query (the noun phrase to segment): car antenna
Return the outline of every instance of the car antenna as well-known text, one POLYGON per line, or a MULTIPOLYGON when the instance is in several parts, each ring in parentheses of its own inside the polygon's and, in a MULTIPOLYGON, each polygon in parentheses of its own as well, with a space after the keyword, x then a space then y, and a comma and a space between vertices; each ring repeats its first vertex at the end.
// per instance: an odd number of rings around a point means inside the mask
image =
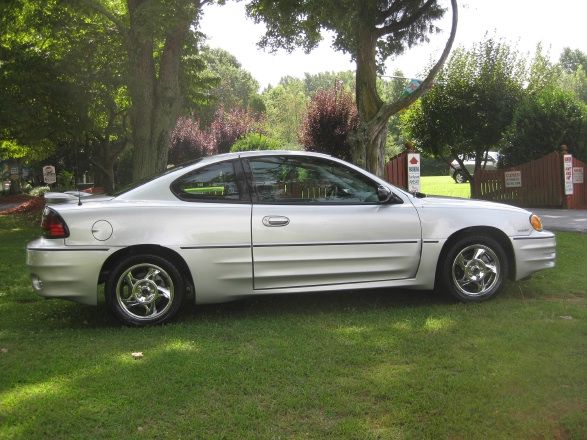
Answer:
POLYGON ((81 196, 81 189, 76 184, 78 191, 78 206, 81 206, 82 205, 81 196))

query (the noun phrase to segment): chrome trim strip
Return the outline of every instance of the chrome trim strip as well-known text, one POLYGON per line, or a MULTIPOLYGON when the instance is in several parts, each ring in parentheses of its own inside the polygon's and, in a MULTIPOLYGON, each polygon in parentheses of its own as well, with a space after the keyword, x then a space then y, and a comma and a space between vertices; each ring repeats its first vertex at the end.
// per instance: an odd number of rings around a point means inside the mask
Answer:
POLYGON ((542 237, 513 237, 513 240, 536 240, 547 239, 551 239, 554 237, 552 236, 546 236, 542 237))
POLYGON ((52 252, 63 251, 67 252, 84 251, 108 251, 111 249, 107 248, 27 248, 27 251, 48 251, 52 252))
POLYGON ((263 244, 256 244, 252 246, 255 248, 280 247, 299 247, 322 246, 335 246, 358 245, 373 245, 396 244, 415 244, 419 243, 419 240, 400 240, 396 241, 384 241, 350 242, 329 242, 307 243, 285 243, 263 244))
POLYGON ((199 249, 223 249, 244 248, 249 248, 252 246, 249 244, 242 244, 238 245, 213 245, 191 246, 181 246, 180 249, 188 250, 199 249))

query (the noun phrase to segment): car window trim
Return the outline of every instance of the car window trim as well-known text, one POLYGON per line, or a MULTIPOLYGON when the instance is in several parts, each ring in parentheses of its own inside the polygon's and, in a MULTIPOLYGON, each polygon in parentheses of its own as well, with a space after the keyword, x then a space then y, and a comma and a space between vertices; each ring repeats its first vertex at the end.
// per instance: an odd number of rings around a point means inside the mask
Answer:
MULTIPOLYGON (((302 203, 295 201, 270 201, 272 202, 259 201, 258 195, 255 187, 253 183, 254 178, 252 172, 249 162, 251 160, 270 158, 282 158, 290 156, 288 155, 261 155, 252 157, 240 158, 243 163, 244 172, 248 188, 249 188, 251 203, 261 205, 284 205, 307 206, 375 206, 386 205, 378 201, 372 202, 318 202, 302 203)), ((347 169, 352 169, 345 165, 327 158, 312 156, 312 158, 323 161, 337 164, 347 169)), ((358 172, 376 187, 380 186, 380 184, 358 170, 352 170, 358 172)), ((301 157, 301 160, 307 156, 290 155, 294 158, 301 157)))
POLYGON ((169 186, 170 192, 178 199, 186 202, 195 203, 210 203, 233 204, 251 204, 251 194, 247 187, 243 166, 239 158, 232 159, 215 162, 207 164, 199 168, 194 169, 180 176, 171 182, 169 186), (239 200, 229 199, 198 199, 186 197, 182 197, 181 192, 173 190, 175 183, 189 174, 204 170, 209 167, 218 165, 225 163, 232 163, 235 174, 236 182, 239 193, 239 200))

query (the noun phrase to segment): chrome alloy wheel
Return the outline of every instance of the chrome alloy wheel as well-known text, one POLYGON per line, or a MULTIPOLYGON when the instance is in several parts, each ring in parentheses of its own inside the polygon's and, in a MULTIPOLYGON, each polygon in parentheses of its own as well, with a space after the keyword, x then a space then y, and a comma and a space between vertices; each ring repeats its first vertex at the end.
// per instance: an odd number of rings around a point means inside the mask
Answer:
POLYGON ((174 295, 174 285, 172 279, 168 273, 160 267, 156 265, 148 263, 141 263, 133 266, 124 271, 119 278, 116 287, 116 298, 123 312, 136 319, 141 320, 153 320, 166 313, 173 303, 174 295))
POLYGON ((491 291, 499 281, 500 277, 500 264, 499 259, 494 251, 485 245, 475 244, 464 248, 459 253, 454 260, 452 266, 452 278, 455 286, 459 291, 468 296, 481 296, 491 291))

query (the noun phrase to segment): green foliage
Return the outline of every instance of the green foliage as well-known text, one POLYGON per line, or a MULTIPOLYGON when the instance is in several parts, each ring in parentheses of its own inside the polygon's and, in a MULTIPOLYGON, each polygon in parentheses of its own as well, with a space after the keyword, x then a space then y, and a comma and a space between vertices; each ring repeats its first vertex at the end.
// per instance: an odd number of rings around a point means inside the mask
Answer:
POLYGON ((569 73, 575 72, 579 67, 582 67, 583 71, 587 71, 587 55, 579 49, 573 50, 566 46, 560 56, 559 62, 564 70, 569 73))
POLYGON ((358 30, 362 27, 370 30, 378 37, 377 58, 381 64, 390 56, 400 54, 407 48, 427 39, 428 32, 437 30, 430 22, 443 16, 444 8, 435 0, 428 1, 424 8, 422 0, 364 0, 359 2, 355 0, 322 0, 294 1, 252 0, 247 5, 247 12, 257 21, 263 21, 268 29, 259 44, 273 49, 282 48, 290 51, 297 47, 303 47, 307 52, 316 47, 322 38, 321 31, 327 30, 334 32, 333 45, 335 49, 356 56, 358 49, 358 30))
POLYGON ((230 149, 231 152, 264 150, 279 150, 283 148, 279 140, 272 138, 260 133, 252 132, 237 140, 230 149))
POLYGON ((57 187, 58 191, 76 190, 75 185, 74 172, 63 170, 58 173, 57 178, 57 187))
POLYGON ((456 158, 464 154, 474 155, 478 159, 476 169, 481 165, 481 159, 486 151, 498 149, 502 141, 502 135, 511 123, 515 109, 519 102, 523 93, 522 84, 524 80, 524 66, 517 53, 504 43, 490 39, 474 46, 471 50, 457 49, 451 56, 447 64, 439 75, 437 82, 430 91, 402 115, 402 124, 406 137, 414 142, 417 148, 440 158, 456 158))
POLYGON ((29 191, 29 195, 33 196, 34 197, 38 197, 43 195, 51 190, 49 186, 39 186, 33 188, 29 191))
POLYGON ((307 106, 309 99, 305 92, 305 87, 302 80, 291 78, 283 78, 277 87, 271 87, 264 91, 262 95, 266 110, 266 130, 269 136, 277 139, 288 149, 299 149, 298 134, 307 106))
POLYGON ((258 94, 259 84, 248 71, 244 70, 235 56, 224 50, 205 47, 201 50, 200 57, 207 69, 201 75, 207 78, 211 87, 207 92, 208 102, 195 108, 205 126, 211 122, 215 111, 220 107, 229 110, 237 108, 249 109, 258 113, 263 113, 264 109, 260 102, 260 98, 258 94))
POLYGON ((539 158, 560 148, 562 144, 567 145, 572 153, 583 160, 587 160, 587 106, 572 94, 554 85, 528 95, 523 99, 514 116, 512 125, 508 133, 506 147, 502 150, 505 165, 515 165, 539 158))

